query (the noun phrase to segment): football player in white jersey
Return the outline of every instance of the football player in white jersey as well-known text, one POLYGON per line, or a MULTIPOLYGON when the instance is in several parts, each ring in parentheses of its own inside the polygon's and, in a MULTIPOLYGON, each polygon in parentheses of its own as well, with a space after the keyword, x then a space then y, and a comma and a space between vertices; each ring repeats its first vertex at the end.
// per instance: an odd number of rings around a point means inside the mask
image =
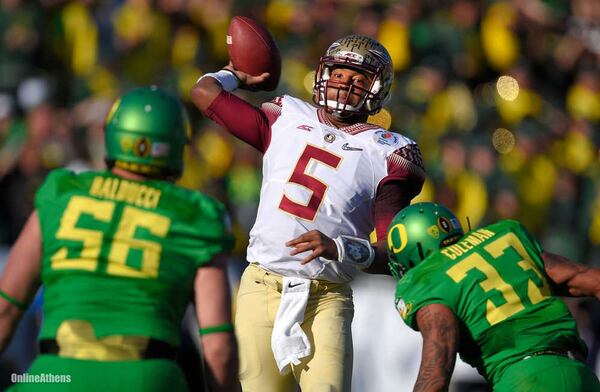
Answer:
POLYGON ((263 153, 263 179, 257 218, 251 231, 247 255, 249 265, 242 277, 238 294, 235 326, 240 348, 240 378, 244 392, 293 392, 298 383, 303 391, 350 391, 352 366, 351 322, 353 315, 352 293, 349 283, 359 270, 374 273, 388 273, 385 240, 387 228, 395 214, 420 192, 425 177, 420 151, 415 142, 399 133, 388 131, 367 122, 368 116, 379 112, 388 97, 394 74, 389 53, 379 42, 366 36, 350 35, 334 42, 320 60, 315 77, 313 104, 285 94, 257 108, 231 93, 236 88, 255 90, 269 75, 251 76, 235 69, 230 64, 220 71, 202 76, 192 89, 192 100, 202 113, 263 153), (372 246, 368 239, 374 229, 378 241, 372 246))

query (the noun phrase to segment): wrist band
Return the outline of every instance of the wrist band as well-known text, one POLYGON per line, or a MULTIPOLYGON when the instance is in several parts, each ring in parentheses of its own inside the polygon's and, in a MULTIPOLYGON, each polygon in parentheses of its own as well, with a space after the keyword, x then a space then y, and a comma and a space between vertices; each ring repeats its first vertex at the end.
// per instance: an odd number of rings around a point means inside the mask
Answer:
POLYGON ((232 323, 225 323, 223 324, 199 329, 199 334, 202 335, 206 335, 215 333, 226 332, 232 332, 234 331, 234 327, 232 323))
POLYGON ((219 83, 225 91, 229 92, 233 91, 238 88, 240 82, 238 78, 234 72, 227 69, 223 69, 215 73, 207 73, 201 76, 198 80, 199 81, 206 77, 210 77, 218 81, 219 83))
POLYGON ((334 239, 338 252, 338 261, 342 263, 346 263, 354 265, 357 268, 362 270, 368 268, 373 262, 375 258, 375 251, 368 240, 356 237, 345 235, 340 235, 334 239))
POLYGON ((24 311, 27 310, 28 306, 27 304, 13 298, 4 292, 5 291, 0 290, 0 297, 4 298, 5 299, 12 304, 19 308, 19 309, 24 311))

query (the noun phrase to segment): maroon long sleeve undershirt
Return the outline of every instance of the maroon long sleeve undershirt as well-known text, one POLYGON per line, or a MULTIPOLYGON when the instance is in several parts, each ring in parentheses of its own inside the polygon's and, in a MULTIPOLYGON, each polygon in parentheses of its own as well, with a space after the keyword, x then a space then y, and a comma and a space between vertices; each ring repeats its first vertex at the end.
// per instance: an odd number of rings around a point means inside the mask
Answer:
POLYGON ((386 238, 388 228, 396 213, 403 208, 409 205, 411 200, 420 193, 423 182, 415 179, 408 179, 404 180, 395 179, 385 182, 380 185, 375 198, 373 212, 377 239, 382 240, 386 238))
POLYGON ((226 91, 222 91, 213 101, 203 114, 226 129, 233 135, 264 153, 268 147, 271 137, 271 125, 277 118, 271 118, 263 111, 240 98, 226 91))

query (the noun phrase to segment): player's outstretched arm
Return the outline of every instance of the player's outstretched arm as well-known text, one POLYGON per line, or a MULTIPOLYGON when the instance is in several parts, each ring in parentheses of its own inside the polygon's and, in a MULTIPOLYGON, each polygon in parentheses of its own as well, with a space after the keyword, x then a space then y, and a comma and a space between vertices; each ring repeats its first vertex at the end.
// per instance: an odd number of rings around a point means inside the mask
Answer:
POLYGON ((264 73, 258 76, 253 76, 234 69, 231 63, 218 72, 206 74, 200 78, 192 88, 191 93, 192 102, 204 113, 210 106, 214 100, 223 90, 231 92, 237 88, 249 90, 258 90, 255 88, 269 78, 269 73, 264 73))
POLYGON ((223 87, 215 78, 211 77, 203 77, 198 80, 192 88, 191 93, 191 98, 193 103, 200 111, 204 113, 217 96, 223 91, 223 87))
POLYGON ((448 391, 450 380, 454 369, 459 339, 459 331, 458 322, 455 316, 449 308, 440 304, 430 304, 417 311, 416 318, 418 327, 423 337, 423 343, 421 363, 417 380, 414 387, 414 391, 424 392, 443 391, 448 391))
POLYGON ((195 289, 196 311, 200 328, 202 349, 211 391, 220 392, 236 392, 240 390, 238 379, 238 357, 237 344, 232 325, 230 292, 227 275, 227 255, 219 255, 214 258, 211 263, 198 269, 195 281, 195 289))
POLYGON ((547 252, 543 252, 542 257, 544 262, 546 273, 555 284, 561 290, 559 294, 569 296, 594 296, 600 301, 600 269, 573 262, 562 256, 547 252))
POLYGON ((201 110, 204 115, 224 128, 238 138, 264 153, 269 144, 271 131, 268 117, 263 111, 234 94, 224 93, 224 91, 233 91, 243 79, 247 83, 256 83, 265 79, 261 77, 269 74, 264 74, 260 77, 251 77, 229 67, 216 73, 206 74, 198 80, 192 90, 192 99, 195 105, 201 110))
POLYGON ((1 297, 0 302, 0 353, 4 350, 8 344, 16 326, 23 313, 34 296, 40 284, 41 258, 42 247, 41 230, 37 212, 35 210, 30 216, 9 254, 6 266, 0 280, 1 297))

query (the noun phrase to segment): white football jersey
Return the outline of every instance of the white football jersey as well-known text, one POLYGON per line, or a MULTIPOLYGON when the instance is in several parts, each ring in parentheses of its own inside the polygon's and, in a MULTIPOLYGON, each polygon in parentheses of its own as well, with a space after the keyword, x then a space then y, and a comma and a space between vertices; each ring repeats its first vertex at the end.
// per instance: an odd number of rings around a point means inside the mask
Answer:
POLYGON ((316 229, 333 239, 341 234, 367 238, 373 229, 373 204, 379 182, 388 175, 388 157, 403 146, 415 143, 406 137, 370 124, 362 124, 348 133, 320 122, 317 109, 304 101, 288 96, 283 96, 281 114, 272 126, 270 143, 263 157, 263 179, 256 222, 251 230, 247 255, 248 261, 260 263, 266 269, 284 276, 294 276, 338 282, 350 281, 357 272, 353 266, 321 258, 304 265, 299 263, 309 252, 290 257, 291 248, 284 246, 286 242, 312 229, 316 229))

